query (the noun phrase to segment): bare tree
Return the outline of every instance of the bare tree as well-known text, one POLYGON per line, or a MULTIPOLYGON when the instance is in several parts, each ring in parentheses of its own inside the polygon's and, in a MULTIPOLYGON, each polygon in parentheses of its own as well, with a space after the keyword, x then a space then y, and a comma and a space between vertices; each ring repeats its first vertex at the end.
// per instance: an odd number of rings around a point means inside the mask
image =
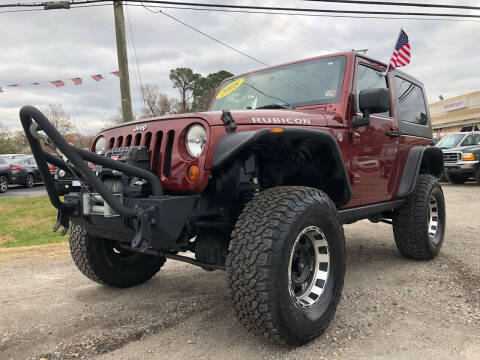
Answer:
POLYGON ((49 104, 46 108, 42 109, 45 115, 54 126, 60 134, 64 134, 69 133, 74 129, 72 121, 70 117, 63 109, 62 104, 49 104))
POLYGON ((160 116, 172 113, 172 104, 176 102, 176 99, 171 99, 164 93, 162 93, 157 85, 153 85, 147 84, 142 89, 142 93, 145 100, 145 106, 142 110, 141 118, 146 118, 151 117, 160 116))

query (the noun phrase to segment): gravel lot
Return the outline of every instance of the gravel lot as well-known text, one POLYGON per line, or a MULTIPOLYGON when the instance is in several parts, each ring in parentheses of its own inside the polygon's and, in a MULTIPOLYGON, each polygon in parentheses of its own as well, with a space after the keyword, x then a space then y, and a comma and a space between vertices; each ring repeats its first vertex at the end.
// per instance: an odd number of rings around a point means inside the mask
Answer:
POLYGON ((307 346, 295 349, 277 346, 247 333, 236 320, 226 292, 224 272, 206 272, 190 265, 168 261, 164 269, 148 283, 134 288, 121 290, 100 286, 83 277, 70 260, 67 244, 41 246, 40 248, 0 249, 0 359, 59 359, 82 358, 109 359, 337 359, 480 359, 480 226, 478 222, 480 211, 480 188, 472 184, 457 186, 444 184, 447 207, 447 234, 442 253, 432 262, 405 261, 396 251, 390 226, 364 221, 345 227, 347 242, 347 272, 343 298, 333 323, 324 335, 307 346))

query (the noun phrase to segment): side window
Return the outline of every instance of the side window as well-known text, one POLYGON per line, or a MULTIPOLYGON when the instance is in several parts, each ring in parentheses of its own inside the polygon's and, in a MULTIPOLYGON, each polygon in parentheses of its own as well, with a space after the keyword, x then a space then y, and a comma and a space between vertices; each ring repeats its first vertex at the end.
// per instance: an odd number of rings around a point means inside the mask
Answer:
MULTIPOLYGON (((387 81, 385 75, 379 71, 367 66, 359 64, 361 65, 358 65, 356 83, 356 111, 360 113, 359 104, 359 95, 360 91, 364 89, 375 88, 384 88, 388 89, 387 81)), ((391 117, 390 112, 385 112, 383 113, 377 113, 378 116, 391 117)))
POLYGON ((480 134, 474 134, 473 137, 473 145, 480 145, 480 134))
POLYGON ((461 146, 469 146, 478 144, 478 135, 472 135, 470 134, 462 141, 461 146))
POLYGON ((397 100, 397 106, 398 120, 401 121, 412 123, 419 125, 428 125, 426 105, 422 89, 418 86, 410 82, 399 77, 395 77, 395 89, 397 100))

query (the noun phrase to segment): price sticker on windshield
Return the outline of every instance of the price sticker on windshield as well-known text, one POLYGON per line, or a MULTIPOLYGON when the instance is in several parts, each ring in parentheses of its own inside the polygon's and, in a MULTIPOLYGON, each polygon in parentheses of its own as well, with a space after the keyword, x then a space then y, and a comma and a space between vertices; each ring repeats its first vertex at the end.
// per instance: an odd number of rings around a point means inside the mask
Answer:
POLYGON ((240 87, 240 85, 244 82, 244 78, 240 78, 227 85, 221 90, 219 92, 217 95, 216 99, 220 99, 228 95, 240 87))

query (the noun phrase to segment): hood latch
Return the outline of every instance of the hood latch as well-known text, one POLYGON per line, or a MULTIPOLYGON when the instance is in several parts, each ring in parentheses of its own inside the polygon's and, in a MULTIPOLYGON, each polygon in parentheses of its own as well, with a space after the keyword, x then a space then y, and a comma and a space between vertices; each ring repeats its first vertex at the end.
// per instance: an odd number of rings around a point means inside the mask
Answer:
POLYGON ((222 112, 221 118, 224 123, 226 128, 228 132, 233 132, 237 129, 237 125, 235 124, 234 119, 230 111, 224 110, 222 112))

